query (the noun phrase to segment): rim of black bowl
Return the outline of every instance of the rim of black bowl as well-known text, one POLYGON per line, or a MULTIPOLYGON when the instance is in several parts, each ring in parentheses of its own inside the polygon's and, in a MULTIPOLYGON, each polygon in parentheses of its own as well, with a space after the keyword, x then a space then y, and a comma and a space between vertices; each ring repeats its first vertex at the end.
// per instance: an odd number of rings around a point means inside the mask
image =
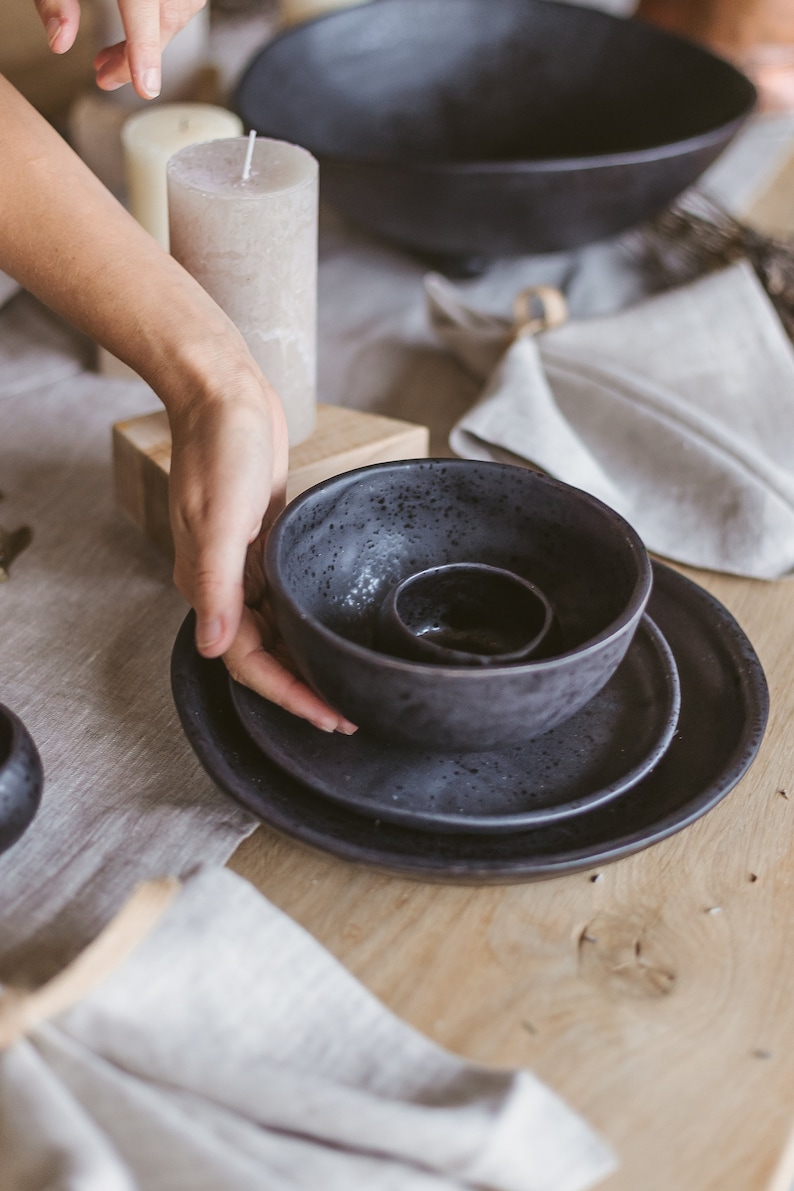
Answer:
MULTIPOLYGON (((28 742, 38 757, 38 750, 26 725, 19 715, 6 705, 0 702, 0 721, 8 732, 6 749, 0 752, 0 770, 18 754, 23 745, 28 742)), ((2 735, 0 735, 0 743, 2 743, 2 735)))
POLYGON ((295 606, 295 601, 286 590, 277 572, 276 557, 290 515, 311 500, 314 494, 348 486, 358 477, 375 472, 406 469, 418 463, 458 468, 475 466, 486 469, 515 468, 531 475, 538 481, 568 492, 575 492, 581 501, 603 512, 622 526, 638 566, 638 577, 624 612, 582 645, 549 658, 485 666, 445 666, 430 662, 413 661, 399 658, 362 645, 329 628, 308 612, 298 609, 301 620, 310 621, 315 631, 331 642, 341 641, 356 656, 366 659, 376 658, 385 664, 411 672, 418 668, 452 674, 481 675, 481 681, 499 671, 515 673, 527 668, 537 670, 558 665, 561 658, 585 656, 617 632, 635 617, 641 615, 649 600, 653 582, 653 570, 647 550, 638 533, 624 517, 604 502, 583 490, 545 474, 509 464, 487 461, 432 457, 376 463, 347 471, 317 483, 296 496, 278 516, 268 534, 264 552, 264 566, 267 586, 278 590, 282 598, 295 606))
POLYGON ((7 749, 0 748, 0 770, 7 763, 18 749, 22 737, 26 730, 18 716, 5 705, 0 702, 0 720, 3 724, 0 728, 0 746, 3 742, 4 727, 7 731, 7 749))
MULTIPOLYGON (((750 115, 758 101, 758 91, 748 76, 731 62, 700 43, 639 18, 630 18, 650 30, 654 36, 672 43, 683 44, 706 61, 719 64, 746 90, 744 104, 734 116, 693 135, 661 144, 601 154, 587 154, 569 157, 508 160, 437 158, 425 161, 400 157, 330 153, 309 144, 301 145, 321 161, 326 160, 338 165, 381 168, 388 166, 419 174, 436 172, 440 169, 461 174, 473 173, 560 172, 587 169, 608 168, 651 158, 657 160, 680 155, 682 150, 696 151, 709 146, 715 141, 730 140, 750 115)), ((370 4, 357 4, 323 13, 282 30, 255 54, 244 70, 235 90, 234 106, 237 114, 261 136, 284 139, 278 130, 254 123, 239 101, 248 79, 262 59, 272 52, 285 40, 300 36, 307 25, 353 17, 362 9, 371 7, 375 0, 370 0, 370 4)), ((609 23, 628 20, 607 11, 555 0, 558 6, 586 12, 589 19, 609 23)), ((378 6, 394 3, 404 3, 404 0, 377 0, 378 6)))

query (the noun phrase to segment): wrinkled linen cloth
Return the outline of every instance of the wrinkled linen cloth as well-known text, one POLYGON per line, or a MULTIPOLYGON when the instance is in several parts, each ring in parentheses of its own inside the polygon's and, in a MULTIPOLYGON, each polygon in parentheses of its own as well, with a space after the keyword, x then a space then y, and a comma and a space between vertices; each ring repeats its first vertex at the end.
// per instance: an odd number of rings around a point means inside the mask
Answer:
POLYGON ((460 1191, 471 1186, 500 1191, 585 1191, 614 1169, 613 1154, 574 1113, 528 1072, 500 1072, 466 1062, 441 1049, 395 1018, 300 927, 229 871, 204 869, 191 876, 128 958, 74 1006, 39 1024, 0 1054, 0 1186, 11 1191, 164 1191, 179 1187, 197 1191, 460 1191))
POLYGON ((510 336, 509 324, 490 315, 479 316, 444 278, 429 276, 426 283, 431 320, 439 336, 471 370, 488 379, 480 398, 453 428, 449 442, 456 453, 468 458, 529 463, 603 500, 631 522, 651 551, 683 563, 758 578, 779 578, 794 569, 794 348, 749 263, 743 262, 606 316, 577 320, 539 334, 510 336))
POLYGON ((9 531, 28 525, 33 542, 11 563, 9 581, 0 584, 0 700, 23 718, 41 753, 46 778, 42 805, 26 835, 0 858, 0 980, 10 974, 36 983, 61 966, 97 932, 138 881, 165 873, 180 874, 200 861, 223 863, 255 825, 251 817, 218 793, 193 756, 181 730, 170 693, 169 658, 176 632, 188 608, 171 583, 171 565, 115 507, 111 455, 111 423, 162 408, 144 382, 108 380, 88 370, 87 344, 25 293, 0 311, 0 522, 9 531))
MULTIPOLYGON (((298 927, 233 874, 215 871, 189 881, 175 906, 128 963, 74 1010, 40 1026, 0 1057, 0 1189, 14 1191, 246 1190, 449 1191, 478 1184, 513 1191, 562 1191, 595 1186, 612 1160, 590 1129, 530 1075, 490 1073, 449 1056, 395 1020, 298 927)), ((0 699, 23 717, 45 762, 45 788, 40 812, 22 839, 0 858, 0 973, 8 981, 33 985, 52 976, 96 934, 142 878, 189 873, 199 861, 220 865, 256 823, 213 787, 187 745, 172 703, 168 672, 171 647, 187 608, 171 584, 170 565, 116 509, 112 489, 110 426, 160 406, 143 382, 110 380, 86 371, 85 343, 25 294, 0 312, 0 518, 5 527, 31 526, 33 543, 12 562, 9 582, 0 585, 0 699)))
MULTIPOLYGON (((22 716, 39 746, 45 769, 44 799, 38 816, 22 840, 0 858, 0 978, 36 983, 50 976, 92 939, 140 880, 170 872, 182 876, 198 863, 221 864, 256 823, 215 789, 191 753, 172 705, 168 677, 169 655, 187 605, 172 588, 169 564, 114 507, 110 443, 110 424, 160 407, 153 393, 140 382, 122 382, 95 375, 83 340, 23 294, 0 310, 0 518, 7 529, 31 525, 34 541, 12 564, 10 581, 0 586, 0 699, 22 716)), ((452 427, 476 401, 483 384, 441 343, 426 322, 420 263, 326 217, 321 234, 319 284, 319 399, 428 424, 433 433, 431 451, 444 454, 452 427)), ((550 257, 501 262, 465 288, 472 304, 507 311, 514 294, 528 284, 562 287, 574 318, 607 315, 644 297, 646 284, 624 244, 613 242, 550 257)), ((80 1113, 69 1115, 64 1144, 79 1131, 89 1148, 108 1146, 80 1113)), ((112 1191, 119 1184, 85 1177, 65 1159, 62 1173, 81 1191, 112 1191)), ((48 1083, 47 1103, 63 1106, 62 1087, 48 1083)), ((33 1041, 11 1051, 40 1064, 33 1041)), ((313 1003, 320 1024, 326 1011, 319 994, 313 1003)), ((313 1187, 330 1186, 319 1174, 313 1187)), ((243 960, 227 960, 233 973, 243 960)))

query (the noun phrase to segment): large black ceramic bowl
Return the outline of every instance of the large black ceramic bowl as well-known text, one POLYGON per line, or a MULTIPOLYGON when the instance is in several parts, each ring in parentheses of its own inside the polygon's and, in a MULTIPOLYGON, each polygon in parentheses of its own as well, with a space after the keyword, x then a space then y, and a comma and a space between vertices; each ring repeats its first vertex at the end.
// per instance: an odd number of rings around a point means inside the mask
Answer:
POLYGON ((648 600, 652 579, 648 555, 633 528, 597 499, 565 484, 518 466, 462 460, 430 459, 379 464, 338 475, 303 493, 284 510, 270 534, 265 553, 266 572, 277 622, 299 671, 326 701, 357 724, 385 738, 442 749, 487 750, 527 740, 562 723, 587 703, 611 677, 627 650, 648 600), (456 562, 481 562, 513 571, 541 587, 557 615, 562 651, 554 658, 492 667, 446 667, 399 659, 373 648, 380 603, 398 581, 427 567, 456 562))
POLYGON ((566 249, 615 234, 651 216, 694 182, 720 153, 753 107, 756 92, 748 79, 729 64, 697 46, 645 23, 549 0, 376 0, 308 22, 277 37, 251 63, 237 87, 236 107, 247 124, 262 134, 303 145, 320 159, 322 198, 371 230, 411 248, 435 254, 492 256, 566 249))
POLYGON ((36 747, 26 727, 16 714, 0 703, 0 852, 4 851, 17 841, 33 819, 39 806, 43 781, 42 764, 36 747))

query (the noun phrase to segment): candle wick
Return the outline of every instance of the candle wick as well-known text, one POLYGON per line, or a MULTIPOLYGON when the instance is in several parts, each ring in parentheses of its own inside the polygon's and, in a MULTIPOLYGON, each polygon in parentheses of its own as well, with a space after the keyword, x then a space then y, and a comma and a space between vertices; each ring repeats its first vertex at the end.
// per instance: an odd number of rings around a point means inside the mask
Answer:
POLYGON ((252 129, 249 134, 247 149, 242 174, 242 181, 246 181, 249 179, 254 148, 256 137, 256 130, 252 129))
POLYGON ((179 124, 179 132, 186 132, 189 127, 189 121, 185 118, 181 118, 179 124))

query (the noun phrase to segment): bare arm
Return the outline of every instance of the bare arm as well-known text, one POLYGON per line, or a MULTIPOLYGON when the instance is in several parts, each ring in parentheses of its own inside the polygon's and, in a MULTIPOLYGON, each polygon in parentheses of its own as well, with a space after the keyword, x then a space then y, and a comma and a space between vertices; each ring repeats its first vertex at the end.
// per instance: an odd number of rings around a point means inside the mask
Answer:
MULTIPOLYGON (((244 602, 244 569, 249 545, 260 535, 264 520, 283 506, 288 462, 286 425, 280 401, 254 362, 238 330, 193 278, 151 238, 110 194, 42 117, 0 76, 0 155, 5 164, 0 192, 0 267, 140 374, 158 394, 166 407, 172 431, 171 516, 176 552, 174 582, 197 612, 197 645, 207 657, 223 656, 233 674, 268 698, 327 730, 349 730, 352 726, 327 707, 261 646, 266 626, 244 602)), ((263 592, 248 590, 255 603, 263 592)))

